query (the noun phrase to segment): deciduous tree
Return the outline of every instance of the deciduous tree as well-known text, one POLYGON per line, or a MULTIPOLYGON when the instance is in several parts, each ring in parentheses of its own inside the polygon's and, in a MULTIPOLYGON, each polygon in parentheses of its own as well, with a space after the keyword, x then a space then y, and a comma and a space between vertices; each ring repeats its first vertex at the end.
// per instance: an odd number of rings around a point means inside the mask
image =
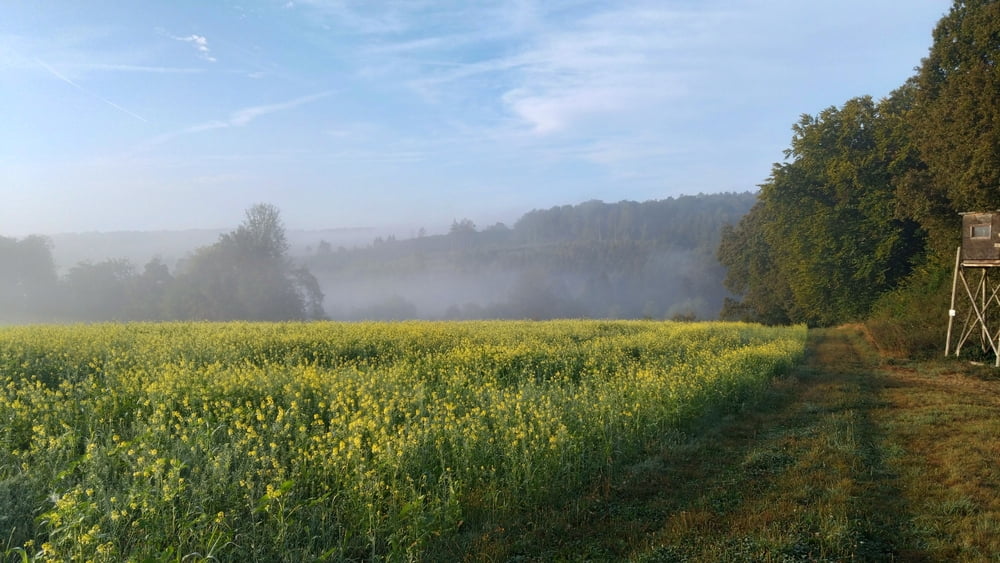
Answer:
POLYGON ((947 15, 940 20, 933 33, 933 42, 928 55, 922 62, 916 80, 915 104, 910 119, 915 132, 914 140, 927 167, 926 174, 914 178, 901 195, 907 202, 927 202, 925 206, 914 208, 913 213, 931 233, 936 251, 947 253, 958 245, 960 231, 958 211, 1000 210, 1000 2, 993 0, 961 0, 955 2, 947 15))
MULTIPOLYGON (((922 248, 922 235, 913 221, 899 218, 896 212, 894 164, 907 146, 907 140, 896 134, 894 127, 900 122, 892 117, 906 109, 905 101, 892 97, 876 105, 869 96, 850 100, 839 108, 831 107, 814 116, 804 115, 794 127, 791 147, 785 151, 786 161, 774 165, 770 178, 761 186, 758 207, 739 228, 726 231, 719 257, 732 268, 728 286, 749 299, 742 304, 761 319, 781 320, 784 315, 791 321, 825 325, 864 317, 878 297, 895 286, 911 272, 914 258, 922 248), (738 257, 740 240, 749 241, 746 257, 738 257), (778 301, 788 299, 783 308, 778 301)), ((732 303, 729 311, 740 309, 732 303)))
POLYGON ((287 256, 288 245, 279 210, 271 204, 256 204, 248 210, 244 222, 235 230, 221 236, 216 244, 198 250, 188 263, 170 299, 174 316, 181 318, 202 318, 214 320, 265 320, 269 321, 322 318, 322 294, 314 277, 304 268, 295 268, 287 256))

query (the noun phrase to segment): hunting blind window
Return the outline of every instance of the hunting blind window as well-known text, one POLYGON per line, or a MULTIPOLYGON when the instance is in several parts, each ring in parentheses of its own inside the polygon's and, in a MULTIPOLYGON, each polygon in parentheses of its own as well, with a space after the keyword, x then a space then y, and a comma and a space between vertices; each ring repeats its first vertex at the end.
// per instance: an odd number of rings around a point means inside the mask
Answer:
POLYGON ((991 225, 987 224, 985 225, 976 225, 972 226, 971 238, 991 238, 991 225))

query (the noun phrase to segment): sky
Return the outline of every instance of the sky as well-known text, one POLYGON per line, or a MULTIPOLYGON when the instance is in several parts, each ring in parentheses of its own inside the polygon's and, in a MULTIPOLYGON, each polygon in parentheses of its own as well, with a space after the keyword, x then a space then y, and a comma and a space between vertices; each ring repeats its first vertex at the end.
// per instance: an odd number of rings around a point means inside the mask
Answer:
POLYGON ((879 100, 904 83, 928 52, 935 23, 950 9, 947 0, 514 0, 275 0, 78 1, 4 0, 0 10, 0 236, 100 231, 167 230, 236 227, 249 206, 262 201, 278 206, 288 229, 321 229, 372 227, 445 232, 454 220, 469 219, 481 227, 512 222, 527 211, 597 199, 642 201, 693 194, 755 190, 782 158, 798 118, 867 94, 879 100))

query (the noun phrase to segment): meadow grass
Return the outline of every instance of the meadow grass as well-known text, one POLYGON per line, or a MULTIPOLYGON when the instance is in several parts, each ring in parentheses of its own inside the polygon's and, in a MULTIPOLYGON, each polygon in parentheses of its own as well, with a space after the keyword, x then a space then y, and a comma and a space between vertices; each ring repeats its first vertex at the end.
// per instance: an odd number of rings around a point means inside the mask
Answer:
POLYGON ((806 329, 723 323, 684 324, 637 321, 558 321, 546 322, 223 324, 193 323, 9 327, 0 329, 0 419, 8 421, 0 430, 0 543, 8 557, 43 560, 408 560, 460 554, 487 554, 494 548, 489 538, 504 522, 523 522, 541 511, 611 487, 648 455, 670 445, 679 431, 707 413, 754 404, 776 374, 786 371, 802 356, 806 329))
POLYGON ((1000 456, 1000 377, 995 370, 952 360, 918 361, 880 358, 859 327, 810 330, 805 361, 737 409, 712 409, 676 429, 658 452, 638 459, 607 486, 478 536, 473 561, 529 560, 684 561, 996 561, 1000 550, 1000 478, 996 463, 1000 456))

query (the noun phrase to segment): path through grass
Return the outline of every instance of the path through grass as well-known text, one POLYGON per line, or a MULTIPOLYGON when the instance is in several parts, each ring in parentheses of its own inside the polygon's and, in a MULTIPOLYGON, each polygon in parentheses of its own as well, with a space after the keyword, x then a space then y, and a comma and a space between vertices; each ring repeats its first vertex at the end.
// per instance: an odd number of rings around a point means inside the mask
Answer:
POLYGON ((1000 377, 995 370, 946 361, 930 363, 882 362, 857 327, 811 331, 807 361, 741 412, 715 413, 682 434, 666 438, 660 453, 601 484, 590 495, 472 538, 461 548, 469 560, 808 561, 1000 561, 1000 377))

